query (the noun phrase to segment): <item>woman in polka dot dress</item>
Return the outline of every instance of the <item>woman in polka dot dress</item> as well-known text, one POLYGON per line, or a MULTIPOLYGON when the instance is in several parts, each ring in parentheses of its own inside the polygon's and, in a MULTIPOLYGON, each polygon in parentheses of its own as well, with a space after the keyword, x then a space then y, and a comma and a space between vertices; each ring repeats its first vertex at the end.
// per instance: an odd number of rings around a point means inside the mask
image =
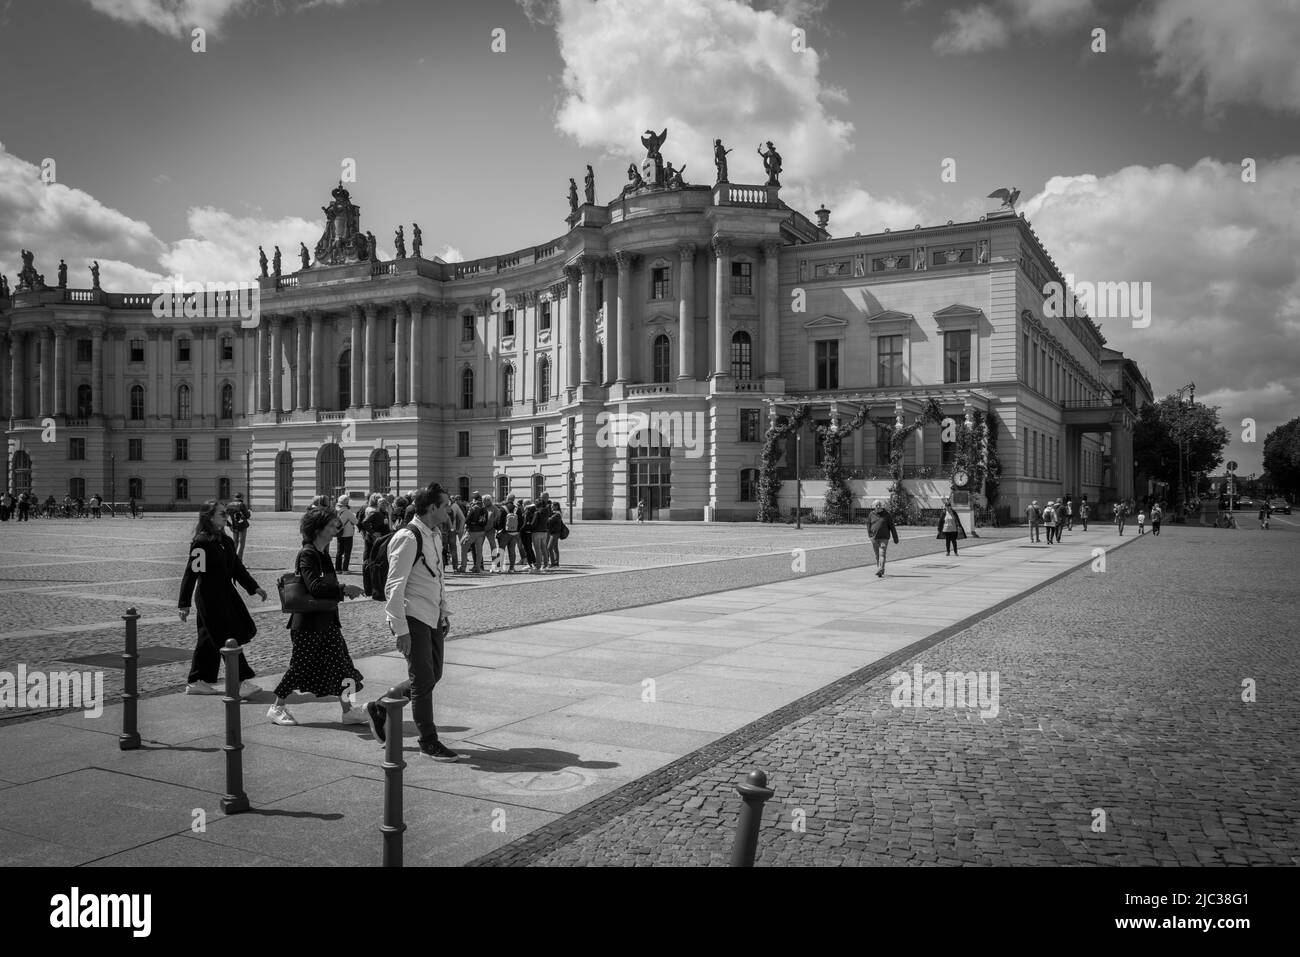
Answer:
MULTIPOLYGON (((274 691, 275 701, 268 711, 268 717, 277 725, 296 725, 297 721, 285 706, 285 698, 296 691, 320 697, 340 696, 343 724, 365 724, 367 720, 364 709, 352 707, 351 695, 362 688, 362 675, 354 666, 343 636, 336 606, 328 612, 294 613, 289 620, 292 647, 289 668, 274 691)), ((355 585, 340 585, 326 549, 341 525, 335 511, 329 507, 312 506, 299 522, 303 546, 296 559, 295 569, 313 598, 340 601, 361 596, 362 589, 355 585)))

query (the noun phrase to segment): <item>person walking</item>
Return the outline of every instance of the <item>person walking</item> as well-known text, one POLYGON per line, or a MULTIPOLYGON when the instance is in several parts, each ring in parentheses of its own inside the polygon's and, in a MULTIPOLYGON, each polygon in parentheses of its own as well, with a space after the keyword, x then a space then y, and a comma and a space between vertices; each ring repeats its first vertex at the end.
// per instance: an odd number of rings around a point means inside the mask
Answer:
POLYGON ((1137 528, 1140 535, 1146 535, 1146 530, 1145 526, 1147 518, 1145 511, 1139 511, 1137 515, 1137 528))
POLYGON ((1127 511, 1125 505, 1121 502, 1117 501, 1114 506, 1114 521, 1117 527, 1118 534, 1122 537, 1127 511))
POLYGON ((1034 499, 1026 510, 1026 518, 1030 530, 1029 535, 1031 543, 1041 543, 1041 529, 1043 518, 1038 501, 1034 499))
POLYGON ((334 564, 335 572, 349 573, 350 559, 352 552, 357 526, 357 517, 350 507, 350 496, 342 495, 338 498, 336 511, 338 526, 337 534, 338 540, 338 549, 334 564))
POLYGON ((1163 510, 1158 502, 1152 506, 1150 518, 1152 527, 1152 534, 1157 536, 1160 534, 1160 530, 1163 518, 1163 510))
MULTIPOLYGON (((235 588, 236 583, 265 602, 266 593, 251 576, 236 553, 234 543, 224 532, 227 518, 225 504, 210 500, 201 507, 190 546, 178 602, 178 614, 182 622, 187 621, 192 599, 197 608, 197 639, 186 687, 186 694, 213 695, 222 693, 215 685, 222 660, 221 650, 230 638, 245 646, 256 634, 257 629, 247 608, 235 588)), ((239 697, 246 698, 262 689, 251 681, 255 674, 242 651, 238 657, 239 697)))
POLYGON ((462 566, 467 573, 479 574, 483 572, 483 545, 485 538, 487 521, 482 495, 476 492, 465 516, 465 536, 462 546, 462 566), (472 556, 474 565, 469 564, 472 556))
POLYGON ((644 499, 639 499, 636 506, 637 523, 644 523, 646 518, 646 504, 644 499))
POLYGON ((945 540, 946 555, 956 556, 958 554, 957 541, 967 537, 959 516, 951 505, 949 498, 943 498, 944 511, 939 522, 939 528, 936 538, 941 538, 945 540))
POLYGON ((537 561, 532 542, 533 527, 536 511, 535 507, 528 499, 521 499, 517 505, 517 511, 519 518, 519 545, 524 563, 528 566, 526 573, 531 574, 536 571, 537 561))
POLYGON ((498 547, 498 526, 502 521, 503 511, 495 505, 492 496, 483 496, 483 506, 485 513, 484 544, 484 553, 487 558, 488 573, 495 572, 498 547))
POLYGON ((1088 521, 1090 513, 1090 508, 1086 498, 1080 503, 1079 514, 1082 525, 1082 531, 1088 532, 1088 521))
POLYGON ((883 500, 876 499, 868 516, 868 531, 877 567, 876 576, 883 577, 885 573, 888 546, 891 536, 894 544, 898 544, 899 539, 892 517, 886 508, 883 500))
POLYGON ((381 497, 378 493, 372 493, 358 525, 363 535, 363 569, 370 560, 373 545, 376 540, 391 531, 386 515, 380 507, 381 497))
MULTIPOLYGON (((321 698, 339 696, 344 724, 363 724, 367 719, 363 709, 353 708, 350 694, 361 689, 364 676, 353 664, 342 631, 336 603, 329 611, 292 613, 286 626, 290 631, 291 653, 288 669, 274 690, 275 699, 266 714, 274 724, 288 726, 298 723, 286 706, 286 697, 298 691, 321 698)), ((295 560, 295 572, 313 599, 337 602, 364 594, 359 586, 340 584, 325 549, 340 530, 341 521, 335 510, 312 506, 299 521, 302 547, 295 560)))
POLYGON ((467 536, 466 509, 458 496, 453 501, 448 513, 448 520, 451 530, 450 543, 450 549, 454 570, 458 573, 465 573, 467 569, 463 559, 462 549, 464 540, 467 536))
MULTIPOLYGON (((433 483, 415 494, 416 517, 389 541, 389 574, 386 586, 386 618, 397 648, 408 662, 408 679, 393 690, 410 699, 421 753, 438 761, 453 762, 462 756, 440 742, 433 712, 433 690, 443 675, 445 638, 449 630, 449 613, 446 602, 440 537, 436 531, 447 519, 450 498, 439 484, 433 483)), ((375 738, 382 744, 386 742, 386 711, 378 701, 370 701, 364 706, 375 738)))
POLYGON ((531 521, 526 520, 525 524, 531 529, 531 541, 534 557, 534 572, 539 573, 549 566, 549 535, 546 530, 546 525, 549 518, 549 506, 539 500, 531 509, 532 513, 531 521))
MULTIPOLYGON (((236 554, 241 560, 244 553, 247 533, 250 523, 250 516, 251 510, 244 501, 242 493, 237 493, 234 502, 228 506, 228 520, 236 550, 236 554)), ((135 503, 133 498, 131 501, 132 515, 135 515, 135 503)))
POLYGON ((1052 500, 1049 500, 1043 510, 1043 522, 1046 532, 1047 542, 1049 545, 1053 543, 1055 539, 1057 520, 1055 504, 1052 500))
POLYGON ((1074 502, 1072 497, 1065 498, 1066 520, 1066 530, 1073 532, 1073 524, 1075 512, 1074 502))
POLYGON ((1261 504, 1258 515, 1259 525, 1260 530, 1265 530, 1269 528, 1269 522, 1271 514, 1271 508, 1266 501, 1261 504))
POLYGON ((13 497, 7 489, 0 496, 0 521, 8 522, 13 505, 13 497))

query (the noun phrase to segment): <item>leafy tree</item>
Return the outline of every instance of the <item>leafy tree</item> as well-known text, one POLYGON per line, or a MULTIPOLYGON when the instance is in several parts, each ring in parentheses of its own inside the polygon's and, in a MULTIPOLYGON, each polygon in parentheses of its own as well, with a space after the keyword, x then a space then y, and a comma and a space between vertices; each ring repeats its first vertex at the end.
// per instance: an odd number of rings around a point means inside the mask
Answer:
POLYGON ((1263 452, 1263 464, 1275 487, 1288 493, 1293 500, 1300 487, 1300 417, 1297 417, 1270 432, 1264 441, 1263 452))
POLYGON ((1169 395, 1158 402, 1146 405, 1140 410, 1133 440, 1135 464, 1139 469, 1176 487, 1179 481, 1180 443, 1181 438, 1182 475, 1190 490, 1190 476, 1198 472, 1213 472, 1223 461, 1223 450, 1229 441, 1228 431, 1219 424, 1218 408, 1201 403, 1181 402, 1176 395, 1169 395))

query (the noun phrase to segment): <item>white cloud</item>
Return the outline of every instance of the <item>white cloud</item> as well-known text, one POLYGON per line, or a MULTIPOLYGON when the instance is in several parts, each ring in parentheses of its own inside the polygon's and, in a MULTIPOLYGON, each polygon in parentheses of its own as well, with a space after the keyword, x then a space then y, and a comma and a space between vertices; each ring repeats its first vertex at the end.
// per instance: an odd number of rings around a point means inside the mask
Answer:
POLYGON ((647 28, 644 5, 633 0, 560 0, 553 6, 524 5, 530 15, 554 23, 565 68, 557 125, 582 145, 599 147, 621 160, 641 160, 640 135, 648 128, 669 130, 663 156, 679 168, 685 162, 687 182, 713 182, 712 144, 715 137, 731 148, 729 179, 741 183, 763 182, 762 161, 756 153, 759 138, 773 140, 784 159, 783 183, 805 181, 833 170, 851 150, 852 125, 828 114, 824 102, 843 97, 843 91, 827 90, 820 78, 820 60, 816 50, 792 51, 792 22, 773 11, 754 9, 731 0, 662 0, 656 6, 653 29, 647 28))
POLYGON ((282 271, 287 274, 300 269, 299 242, 305 243, 314 259, 314 246, 323 231, 323 224, 294 217, 272 220, 235 216, 228 212, 210 207, 195 207, 188 210, 187 225, 191 235, 172 244, 158 260, 168 273, 179 273, 189 280, 224 282, 247 280, 257 275, 258 245, 263 245, 269 260, 273 257, 273 247, 278 245, 282 255, 282 271))
POLYGON ((1300 113, 1300 4, 1295 0, 1252 0, 1248 5, 1211 0, 1155 0, 1130 22, 1127 35, 1141 43, 1155 56, 1154 74, 1177 82, 1177 93, 1185 98, 1203 94, 1206 109, 1214 111, 1232 103, 1259 104, 1274 110, 1300 113))
POLYGON ((947 28, 934 42, 933 47, 939 54, 969 54, 1007 47, 1013 33, 1032 33, 1042 36, 1052 36, 1071 30, 1087 19, 1098 16, 1094 0, 993 0, 993 3, 980 3, 968 8, 949 10, 946 15, 947 28))
MULTIPOLYGON (((1062 270, 1080 280, 1151 282, 1153 312, 1149 329, 1134 329, 1128 320, 1108 319, 1101 323, 1109 345, 1134 358, 1151 381, 1158 397, 1193 380, 1201 386, 1196 397, 1221 405, 1221 421, 1232 430, 1246 416, 1271 426, 1292 418, 1300 406, 1300 369, 1296 362, 1296 338, 1300 323, 1300 236, 1294 228, 1295 195, 1300 194, 1300 155, 1260 164, 1257 184, 1242 184, 1238 163, 1203 159, 1187 170, 1173 165, 1127 167, 1106 176, 1084 175, 1054 177, 1023 208, 1062 270)), ((1233 453, 1256 462, 1260 451, 1236 444, 1233 453)))
POLYGON ((852 236, 855 232, 874 233, 885 229, 911 229, 918 222, 927 223, 931 222, 922 207, 898 198, 874 195, 853 182, 830 188, 796 186, 782 192, 782 199, 795 209, 803 211, 814 221, 813 211, 824 203, 831 212, 829 229, 834 237, 852 236))
POLYGON ((942 54, 960 54, 975 53, 1007 47, 1010 37, 1010 29, 1004 20, 988 5, 980 4, 965 10, 949 10, 946 15, 947 29, 934 42, 933 47, 936 52, 942 54))
POLYGON ((449 244, 444 246, 435 255, 447 263, 464 261, 464 257, 460 249, 449 244))
MULTIPOLYGON (((260 7, 254 0, 86 0, 95 11, 126 24, 146 26, 166 35, 178 38, 188 38, 195 27, 202 27, 209 33, 218 34, 228 19, 260 7)), ((343 5, 350 0, 277 0, 274 8, 277 13, 286 8, 291 12, 319 5, 343 5)))

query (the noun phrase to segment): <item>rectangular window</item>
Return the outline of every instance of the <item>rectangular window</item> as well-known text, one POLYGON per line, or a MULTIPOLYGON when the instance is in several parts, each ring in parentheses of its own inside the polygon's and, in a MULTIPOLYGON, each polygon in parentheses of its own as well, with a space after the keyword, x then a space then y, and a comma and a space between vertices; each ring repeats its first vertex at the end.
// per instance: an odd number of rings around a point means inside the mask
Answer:
POLYGON ((470 431, 457 431, 457 457, 468 457, 470 454, 470 431))
POLYGON ((941 442, 941 461, 943 466, 947 467, 952 465, 956 450, 956 442, 941 442))
POLYGON ((85 501, 85 480, 81 477, 74 477, 70 479, 69 488, 69 493, 72 498, 85 501))
POLYGON ((79 363, 87 363, 92 361, 93 357, 93 345, 91 339, 82 339, 78 338, 76 342, 76 361, 79 363))
POLYGON ((731 295, 736 296, 752 296, 752 264, 747 262, 732 262, 731 267, 731 295))
POLYGON ((176 358, 177 362, 190 362, 191 340, 186 337, 181 337, 176 340, 176 358))
POLYGON ((656 267, 651 270, 651 299, 660 300, 669 298, 670 293, 669 284, 669 267, 656 267))
POLYGON ((225 501, 231 499, 231 485, 229 477, 220 477, 218 480, 218 487, 217 496, 218 500, 225 501))
POLYGON ((760 470, 754 469, 743 469, 740 476, 740 489, 739 502, 757 502, 760 470))
POLYGON ((189 497, 188 479, 181 477, 175 478, 175 499, 178 501, 188 501, 189 497))
POLYGON ((760 441, 760 409, 740 409, 740 431, 739 442, 755 442, 760 441))
POLYGON ((963 330, 945 333, 944 340, 945 355, 944 372, 944 383, 966 382, 971 380, 971 330, 963 330))
POLYGON ((86 460, 86 455, 85 438, 70 438, 69 453, 69 459, 74 460, 86 460))
POLYGON ((502 336, 510 337, 515 335, 515 315, 513 309, 507 309, 503 315, 502 332, 502 336))
POLYGON ((143 498, 143 482, 141 478, 135 477, 128 478, 128 496, 138 500, 143 498))
POLYGON ((221 361, 233 361, 234 357, 234 345, 232 336, 227 335, 220 338, 221 361))
POLYGON ((1030 376, 1029 372, 1030 366, 1029 343, 1029 338, 1028 333, 1023 333, 1022 338, 1021 361, 1021 377, 1023 382, 1028 385, 1030 381, 1030 376))
POLYGON ((815 342, 816 380, 816 389, 821 390, 831 390, 839 388, 838 361, 838 340, 824 340, 815 342))
POLYGON ((139 438, 130 438, 128 441, 128 461, 143 461, 143 440, 139 438))
POLYGON ((552 302, 548 300, 540 303, 539 327, 539 331, 545 331, 551 329, 552 302))
POLYGON ((188 452, 188 438, 177 438, 175 441, 175 461, 187 461, 189 457, 188 452))
POLYGON ((462 318, 462 331, 461 342, 473 342, 475 339, 475 317, 472 315, 464 315, 462 318))
POLYGON ((508 456, 510 453, 510 431, 507 427, 506 429, 499 429, 497 435, 497 456, 508 456))
POLYGON ((876 431, 876 466, 885 467, 890 464, 890 455, 893 430, 889 425, 878 425, 876 431))
POLYGON ((228 437, 219 437, 217 441, 217 459, 223 461, 227 461, 231 459, 231 439, 228 437))
POLYGON ((883 387, 900 386, 904 384, 903 377, 903 337, 899 335, 878 337, 878 386, 883 387))
POLYGON ((546 436, 546 426, 542 425, 538 425, 533 427, 533 455, 540 455, 545 454, 546 436))
POLYGON ((130 362, 145 362, 145 340, 141 338, 130 339, 130 362))

